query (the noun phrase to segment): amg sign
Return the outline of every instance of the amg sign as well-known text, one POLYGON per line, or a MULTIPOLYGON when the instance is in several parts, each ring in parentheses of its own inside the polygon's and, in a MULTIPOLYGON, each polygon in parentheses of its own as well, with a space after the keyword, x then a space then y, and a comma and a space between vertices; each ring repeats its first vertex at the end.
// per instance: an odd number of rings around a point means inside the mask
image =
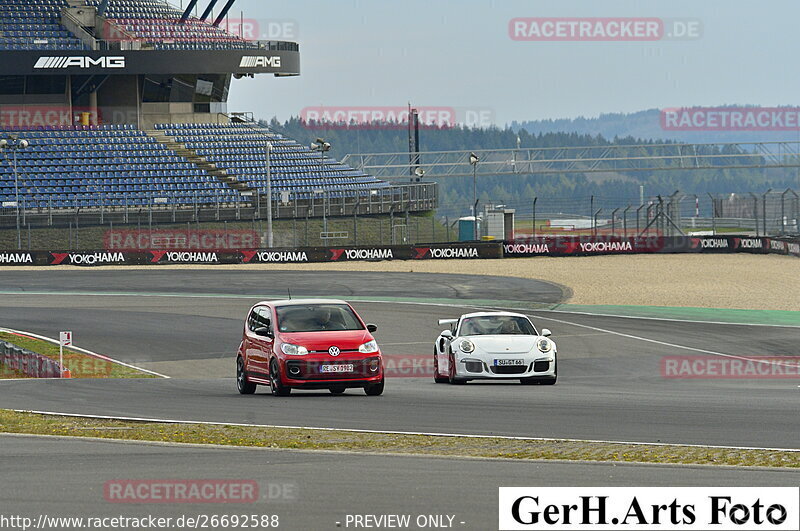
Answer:
POLYGON ((125 57, 118 57, 106 56, 95 59, 87 56, 73 56, 51 57, 44 56, 38 58, 33 69, 60 69, 75 68, 90 69, 94 67, 113 69, 123 69, 126 65, 125 57))
MULTIPOLYGON (((247 74, 278 74, 287 76, 300 74, 300 55, 298 51, 286 50, 259 50, 223 49, 215 50, 145 49, 147 50, 81 51, 53 51, 16 50, 2 52, 0 62, 0 76, 15 75, 49 75, 74 73, 120 75, 154 75, 247 74)), ((0 0, 0 7, 5 3, 0 0)))
POLYGON ((242 68, 265 68, 269 67, 276 68, 281 68, 281 56, 243 56, 239 66, 242 68))

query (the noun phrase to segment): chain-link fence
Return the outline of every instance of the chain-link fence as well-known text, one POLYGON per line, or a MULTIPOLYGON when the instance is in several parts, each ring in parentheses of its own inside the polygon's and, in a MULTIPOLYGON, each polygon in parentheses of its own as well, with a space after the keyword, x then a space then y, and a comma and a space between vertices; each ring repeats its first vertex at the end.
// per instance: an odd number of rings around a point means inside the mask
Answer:
MULTIPOLYGON (((580 234, 595 233, 624 235, 651 234, 655 232, 668 236, 687 234, 738 233, 769 236, 798 234, 798 220, 800 216, 800 195, 791 188, 784 191, 769 191, 762 193, 707 194, 703 195, 689 194, 677 191, 670 195, 627 197, 588 196, 579 198, 569 197, 532 197, 501 201, 482 197, 478 203, 479 223, 487 218, 492 210, 514 211, 514 232, 518 237, 547 234, 580 234)), ((440 206, 436 215, 451 222, 472 216, 472 200, 463 199, 440 206)), ((480 234, 487 235, 485 222, 480 234)))

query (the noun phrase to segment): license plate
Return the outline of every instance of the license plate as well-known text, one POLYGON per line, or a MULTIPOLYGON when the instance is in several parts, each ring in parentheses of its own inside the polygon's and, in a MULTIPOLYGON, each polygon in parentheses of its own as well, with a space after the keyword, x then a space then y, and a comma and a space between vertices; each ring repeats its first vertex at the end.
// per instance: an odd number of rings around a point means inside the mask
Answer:
POLYGON ((521 366, 525 364, 523 359, 494 359, 494 366, 521 366))
POLYGON ((321 365, 320 372, 323 373, 336 373, 353 372, 354 368, 354 364, 336 364, 332 365, 321 365))

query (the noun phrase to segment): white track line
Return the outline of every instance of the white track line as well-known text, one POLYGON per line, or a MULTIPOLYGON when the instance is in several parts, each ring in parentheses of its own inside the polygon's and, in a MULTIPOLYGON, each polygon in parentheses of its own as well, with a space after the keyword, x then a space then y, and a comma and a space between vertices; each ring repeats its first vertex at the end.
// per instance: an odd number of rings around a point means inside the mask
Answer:
MULTIPOLYGON (((679 319, 675 318, 669 318, 646 316, 631 316, 611 314, 564 310, 536 309, 525 310, 530 311, 567 314, 574 315, 582 315, 598 317, 609 317, 625 319, 661 321, 671 322, 705 324, 737 326, 767 327, 784 328, 800 328, 800 326, 794 325, 742 323, 679 319)), ((759 310, 751 310, 754 311, 761 311, 759 310)))
MULTIPOLYGON (((76 346, 70 346, 69 348, 87 355, 116 364, 130 368, 162 378, 170 379, 171 377, 146 369, 123 362, 76 346)), ((61 341, 54 339, 39 335, 33 333, 6 328, 0 328, 0 332, 4 332, 31 337, 54 344, 59 345, 61 341)), ((33 379, 37 381, 42 379, 33 379)))
POLYGON ((767 451, 800 452, 800 449, 786 448, 752 447, 741 447, 674 443, 595 440, 559 438, 543 438, 535 437, 445 433, 377 430, 296 426, 269 425, 242 423, 227 423, 203 421, 179 420, 133 417, 93 415, 17 409, 13 412, 55 416, 136 422, 147 422, 163 424, 191 424, 202 425, 286 429, 334 432, 340 431, 345 432, 371 434, 424 436, 472 439, 496 439, 522 441, 551 442, 569 442, 603 444, 618 444, 638 446, 681 447, 736 450, 756 450, 767 451))
POLYGON ((537 319, 547 320, 573 326, 592 330, 635 340, 656 344, 673 348, 691 351, 716 356, 747 361, 762 363, 772 365, 796 367, 796 364, 788 364, 778 361, 772 361, 729 354, 703 349, 675 344, 657 340, 601 328, 548 317, 534 316, 537 319))

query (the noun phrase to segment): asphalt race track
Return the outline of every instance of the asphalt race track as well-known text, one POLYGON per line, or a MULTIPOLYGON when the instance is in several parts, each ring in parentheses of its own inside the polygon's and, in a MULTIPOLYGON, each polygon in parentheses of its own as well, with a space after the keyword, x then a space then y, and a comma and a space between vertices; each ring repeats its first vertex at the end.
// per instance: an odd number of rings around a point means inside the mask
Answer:
POLYGON ((4 461, 4 481, 0 483, 0 499, 8 500, 3 510, 36 519, 38 515, 87 517, 138 516, 175 517, 200 514, 237 515, 246 514, 279 515, 281 529, 336 530, 336 522, 344 522, 347 514, 446 514, 454 516, 454 529, 495 529, 498 486, 626 486, 647 484, 653 486, 796 486, 800 472, 774 469, 739 469, 727 467, 673 467, 627 464, 514 462, 497 460, 466 460, 366 455, 316 453, 249 449, 227 449, 119 443, 76 439, 0 436, 4 461), (104 501, 104 482, 130 478, 161 478, 168 469, 170 478, 203 479, 219 477, 258 481, 259 499, 254 503, 214 506, 194 504, 147 504, 125 505, 104 501), (41 456, 58 455, 59 467, 41 456), (454 489, 458 484, 469 488, 454 489))
POLYGON ((798 448, 800 390, 795 380, 671 380, 660 377, 662 355, 699 355, 678 346, 737 356, 798 355, 797 328, 690 323, 531 311, 538 326, 550 328, 559 347, 559 384, 553 387, 523 387, 514 382, 498 384, 474 382, 464 386, 437 385, 428 377, 389 378, 385 395, 369 399, 356 389, 336 398, 325 392, 296 392, 289 398, 273 398, 264 387, 254 396, 238 396, 233 378, 233 359, 245 313, 254 300, 247 293, 272 294, 289 284, 300 286, 295 295, 372 297, 403 296, 464 298, 464 308, 383 302, 361 302, 354 304, 365 319, 378 325, 377 338, 388 358, 430 354, 439 329, 436 320, 469 310, 468 299, 493 299, 558 302, 561 288, 540 282, 457 275, 431 275, 339 273, 333 274, 195 270, 161 270, 153 271, 53 271, 0 273, 0 324, 52 337, 60 330, 72 330, 79 346, 170 375, 175 379, 132 380, 0 381, 0 408, 218 422, 449 433, 788 448, 798 448))
MULTIPOLYGON (((800 393, 797 380, 669 380, 661 377, 661 358, 666 355, 698 355, 697 349, 723 356, 798 356, 798 328, 693 323, 580 315, 536 310, 563 300, 569 291, 551 283, 460 275, 434 275, 155 269, 114 271, 0 271, 0 326, 56 337, 60 330, 73 330, 76 345, 168 375, 172 379, 0 381, 0 408, 160 419, 379 430, 787 448, 798 448, 800 393), (432 342, 440 331, 437 320, 471 310, 473 300, 506 300, 527 307, 539 328, 551 328, 559 348, 559 383, 555 387, 473 382, 464 386, 438 385, 414 372, 388 379, 384 396, 368 397, 356 389, 335 397, 326 392, 295 392, 288 398, 274 398, 262 387, 255 396, 240 396, 234 387, 233 358, 247 309, 257 300, 282 295, 289 286, 294 296, 352 297, 361 316, 379 326, 376 336, 389 362, 412 356, 432 356, 432 342), (454 306, 424 303, 434 299, 462 300, 454 306), (417 298, 419 302, 400 301, 396 298, 417 298)), ((7 513, 34 516, 176 516, 206 514, 278 514, 284 529, 335 529, 347 514, 454 514, 457 529, 490 529, 495 525, 498 486, 762 486, 798 485, 800 472, 792 470, 584 463, 530 462, 206 448, 20 436, 0 436, 3 453, 0 495, 7 513), (263 497, 248 505, 114 504, 103 500, 103 482, 117 478, 237 478, 258 480, 263 497), (286 487, 292 494, 273 498, 270 491, 286 487)))
POLYGON ((122 272, 116 271, 90 272, 55 270, 44 272, 30 272, 0 271, 0 288, 4 291, 34 292, 40 290, 111 292, 149 292, 183 294, 196 294, 219 293, 255 296, 264 294, 285 297, 289 288, 294 297, 313 296, 368 296, 385 297, 412 296, 420 298, 440 298, 518 300, 556 303, 564 299, 564 288, 548 282, 506 277, 502 285, 483 282, 480 278, 470 275, 417 273, 413 275, 375 272, 324 272, 324 279, 321 272, 214 270, 213 266, 205 269, 133 269, 122 272))

